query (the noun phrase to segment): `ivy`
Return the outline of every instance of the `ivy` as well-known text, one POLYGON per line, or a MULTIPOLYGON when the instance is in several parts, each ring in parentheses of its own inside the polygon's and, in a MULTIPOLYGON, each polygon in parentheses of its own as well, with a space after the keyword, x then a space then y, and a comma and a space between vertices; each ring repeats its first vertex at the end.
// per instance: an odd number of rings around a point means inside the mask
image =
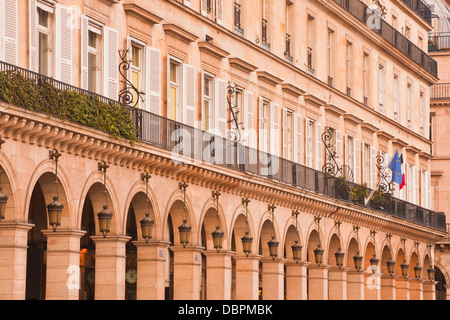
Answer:
POLYGON ((92 97, 87 94, 74 91, 67 91, 56 88, 51 83, 34 79, 27 79, 20 72, 12 71, 0 72, 0 100, 10 104, 20 106, 32 111, 39 111, 48 114, 49 118, 54 117, 60 119, 62 122, 69 121, 75 122, 90 127, 102 130, 110 134, 116 139, 122 138, 128 140, 132 146, 137 141, 136 134, 136 129, 129 111, 126 107, 117 103, 106 103, 95 97, 92 97))

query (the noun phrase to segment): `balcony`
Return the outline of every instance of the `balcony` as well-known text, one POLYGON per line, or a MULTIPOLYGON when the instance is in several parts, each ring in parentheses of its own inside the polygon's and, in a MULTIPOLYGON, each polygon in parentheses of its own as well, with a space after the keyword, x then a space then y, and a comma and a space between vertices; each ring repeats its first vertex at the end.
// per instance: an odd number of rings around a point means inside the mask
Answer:
POLYGON ((446 51, 450 51, 450 33, 431 33, 429 34, 428 43, 428 51, 431 52, 446 51))
POLYGON ((432 13, 431 9, 428 4, 420 0, 402 0, 403 4, 404 3, 421 17, 430 25, 432 25, 432 13))
MULTIPOLYGON (((422 68, 437 78, 437 62, 390 25, 383 19, 380 18, 371 30, 380 35, 385 40, 400 51, 403 54, 422 68)), ((373 19, 370 8, 365 4, 358 0, 332 0, 335 2, 361 22, 368 26, 373 19)))
POLYGON ((450 99, 450 83, 439 83, 432 86, 431 95, 430 99, 438 99, 436 100, 445 99, 450 99))
POLYGON ((202 161, 231 169, 250 175, 257 176, 343 201, 351 205, 355 205, 363 209, 371 209, 383 214, 442 231, 446 231, 446 218, 444 214, 432 211, 387 195, 383 194, 370 200, 365 207, 363 194, 369 194, 370 189, 344 180, 285 159, 245 146, 241 144, 168 119, 141 109, 132 108, 90 92, 71 86, 19 67, 0 62, 0 73, 12 77, 18 74, 35 83, 35 86, 48 85, 54 86, 62 94, 71 91, 86 96, 95 101, 101 101, 117 109, 127 109, 134 124, 136 132, 136 136, 139 141, 182 155, 183 159, 202 161))

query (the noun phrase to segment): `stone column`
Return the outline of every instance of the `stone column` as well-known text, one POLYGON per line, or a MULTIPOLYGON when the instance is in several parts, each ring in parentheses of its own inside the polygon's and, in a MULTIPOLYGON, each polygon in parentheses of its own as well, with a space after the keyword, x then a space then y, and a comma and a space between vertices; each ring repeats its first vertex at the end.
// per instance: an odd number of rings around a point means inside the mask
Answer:
POLYGON ((133 243, 137 248, 137 271, 136 294, 136 300, 165 300, 165 263, 167 259, 166 254, 166 249, 170 244, 170 242, 151 240, 147 243, 144 241, 133 241, 133 243))
POLYGON ((328 272, 329 266, 316 266, 318 265, 311 266, 311 264, 308 268, 308 275, 309 287, 308 294, 309 300, 328 300, 328 272))
POLYGON ((408 276, 407 278, 399 277, 396 281, 396 300, 410 300, 410 279, 408 276))
POLYGON ((201 254, 203 250, 203 247, 191 246, 187 246, 184 248, 181 246, 174 246, 169 248, 173 251, 174 257, 174 282, 173 286, 174 290, 173 300, 200 300, 201 280, 202 272, 201 268, 202 260, 201 254))
POLYGON ((247 258, 245 255, 238 255, 235 257, 236 265, 236 300, 258 300, 259 280, 259 262, 262 257, 251 253, 247 258))
POLYGON ((33 224, 12 222, 4 221, 6 222, 0 222, 0 300, 24 300, 26 292, 27 246, 28 231, 33 227, 33 224))
POLYGON ((47 237, 46 280, 46 300, 79 300, 80 278, 80 238, 87 232, 80 230, 58 229, 55 231, 51 229, 41 231, 47 237))
POLYGON ((347 299, 350 300, 363 300, 365 299, 364 292, 364 282, 365 278, 364 276, 364 272, 359 272, 355 270, 352 270, 347 272, 347 299))
POLYGON ((364 296, 365 300, 380 300, 381 298, 381 273, 377 272, 373 273, 374 272, 368 272, 364 273, 364 296))
POLYGON ((435 287, 437 283, 436 281, 431 281, 427 280, 423 282, 423 300, 436 300, 436 296, 435 287))
POLYGON ((416 280, 418 279, 411 279, 410 282, 410 300, 423 300, 423 281, 422 279, 416 280))
POLYGON ((207 251, 203 253, 206 255, 206 269, 207 267, 206 276, 206 288, 207 300, 231 300, 232 265, 231 258, 234 253, 227 251, 221 251, 219 252, 215 251, 207 251))
POLYGON ((396 300, 396 278, 399 277, 395 275, 393 276, 387 275, 385 274, 381 274, 381 300, 396 300))
POLYGON ((115 235, 107 235, 105 239, 103 236, 90 236, 95 243, 95 300, 125 300, 125 282, 126 260, 126 244, 131 238, 127 236, 115 235))
POLYGON ((262 258, 262 294, 263 300, 284 300, 284 264, 286 261, 286 259, 282 259, 262 258))
POLYGON ((328 272, 328 281, 329 291, 328 289, 329 294, 328 299, 331 300, 347 300, 347 273, 349 269, 345 268, 340 269, 336 267, 331 267, 328 272))
POLYGON ((299 261, 298 263, 289 261, 290 262, 286 262, 286 300, 307 300, 307 268, 310 263, 301 262, 299 261))

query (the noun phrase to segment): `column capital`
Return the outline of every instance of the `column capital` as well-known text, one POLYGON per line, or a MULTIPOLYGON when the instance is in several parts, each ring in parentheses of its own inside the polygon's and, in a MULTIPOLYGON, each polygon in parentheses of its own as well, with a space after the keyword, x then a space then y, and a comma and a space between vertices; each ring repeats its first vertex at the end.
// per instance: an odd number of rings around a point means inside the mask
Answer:
POLYGON ((330 267, 332 266, 323 264, 319 266, 315 264, 312 264, 307 267, 310 269, 315 269, 319 270, 321 269, 325 270, 330 269, 330 267))
POLYGON ((108 235, 105 237, 104 237, 101 235, 97 235, 95 236, 90 236, 90 237, 95 243, 100 242, 124 242, 124 243, 128 242, 131 238, 130 236, 120 235, 108 235))
POLYGON ((11 221, 4 221, 0 222, 0 229, 22 229, 26 231, 27 231, 33 228, 34 226, 34 224, 30 223, 26 223, 11 221))
POLYGON ((47 237, 78 237, 80 238, 87 232, 83 230, 65 229, 61 229, 59 228, 55 230, 57 231, 53 231, 53 229, 49 229, 41 230, 42 233, 47 237))
POLYGON ((286 261, 285 265, 291 267, 297 267, 295 266, 302 267, 307 267, 311 264, 310 262, 300 261, 296 262, 296 261, 289 260, 287 261, 286 261))
POLYGON ((236 254, 234 257, 234 259, 239 260, 237 259, 247 260, 245 259, 249 260, 253 259, 256 260, 260 260, 264 257, 263 256, 254 254, 250 254, 247 256, 244 254, 236 254))
POLYGON ((220 250, 218 253, 217 250, 206 250, 208 251, 203 251, 203 254, 208 257, 219 257, 224 256, 222 257, 229 256, 235 256, 236 254, 234 251, 220 250))
POLYGON ((261 260, 262 263, 278 263, 285 264, 288 260, 284 258, 275 258, 275 259, 267 257, 262 257, 261 260))
POLYGON ((177 245, 175 246, 170 246, 170 249, 175 252, 178 251, 183 251, 187 252, 190 251, 203 252, 205 248, 200 246, 193 246, 195 245, 183 247, 182 245, 177 245))
POLYGON ((137 240, 131 242, 137 247, 157 247, 166 248, 170 246, 171 242, 167 241, 159 240, 149 240, 147 244, 145 240, 137 240))

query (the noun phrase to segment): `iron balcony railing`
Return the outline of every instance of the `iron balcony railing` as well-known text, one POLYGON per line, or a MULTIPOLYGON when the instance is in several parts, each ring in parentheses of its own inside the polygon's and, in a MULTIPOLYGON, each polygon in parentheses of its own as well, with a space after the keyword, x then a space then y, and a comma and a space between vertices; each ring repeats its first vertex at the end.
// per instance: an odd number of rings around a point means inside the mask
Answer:
POLYGON ((432 86, 431 97, 429 98, 434 99, 450 99, 450 83, 439 83, 432 86))
POLYGON ((430 33, 428 39, 428 51, 432 52, 435 51, 450 51, 450 33, 446 32, 448 33, 430 33))
POLYGON ((118 102, 99 95, 58 81, 31 71, 2 62, 0 62, 0 72, 11 71, 19 72, 28 79, 35 80, 37 84, 44 82, 49 83, 61 90, 73 90, 79 93, 87 95, 94 99, 127 107, 135 124, 137 137, 142 142, 171 151, 173 155, 181 155, 172 157, 173 161, 186 161, 187 159, 201 163, 205 162, 229 168, 251 175, 255 175, 304 189, 336 199, 339 199, 376 210, 380 212, 441 231, 446 231, 446 219, 444 214, 432 211, 390 196, 384 195, 371 201, 365 206, 363 198, 357 198, 351 190, 355 187, 369 195, 370 189, 358 185, 280 157, 254 149, 233 141, 143 110, 123 105, 118 102))
POLYGON ((402 2, 406 4, 409 7, 421 17, 430 25, 432 24, 432 11, 428 4, 423 1, 419 0, 402 0, 402 2))
POLYGON ((437 62, 426 53, 414 44, 407 38, 394 28, 378 15, 374 14, 369 6, 358 0, 332 0, 351 14, 357 19, 366 25, 372 30, 380 35, 384 39, 418 65, 431 74, 436 77, 438 76, 437 67, 437 62))

